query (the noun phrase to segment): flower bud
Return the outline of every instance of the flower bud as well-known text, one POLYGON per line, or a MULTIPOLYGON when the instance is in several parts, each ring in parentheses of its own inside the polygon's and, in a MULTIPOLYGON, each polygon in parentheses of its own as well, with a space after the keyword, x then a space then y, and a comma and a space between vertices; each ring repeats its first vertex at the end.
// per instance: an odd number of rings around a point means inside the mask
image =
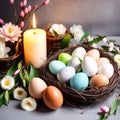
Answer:
POLYGON ((43 5, 45 6, 49 4, 50 0, 44 0, 43 5))
POLYGON ((24 27, 24 22, 22 20, 19 26, 22 28, 24 27))
POLYGON ((27 4, 27 0, 23 0, 23 6, 26 6, 27 4))
POLYGON ((109 107, 105 106, 103 106, 99 109, 104 113, 108 113, 109 111, 109 107))
POLYGON ((34 9, 36 10, 38 7, 38 5, 34 5, 33 8, 34 9))
POLYGON ((30 4, 28 7, 28 12, 30 12, 32 8, 30 4))
POLYGON ((0 19, 0 24, 3 25, 4 24, 4 20, 2 19, 0 19))
POLYGON ((21 1, 20 3, 20 7, 22 8, 23 7, 23 3, 21 1))
POLYGON ((24 11, 21 11, 20 14, 21 17, 24 17, 25 15, 24 11))
POLYGON ((13 4, 14 4, 14 0, 10 0, 10 3, 13 4))
POLYGON ((27 14, 28 13, 28 9, 27 6, 24 10, 24 13, 27 14))

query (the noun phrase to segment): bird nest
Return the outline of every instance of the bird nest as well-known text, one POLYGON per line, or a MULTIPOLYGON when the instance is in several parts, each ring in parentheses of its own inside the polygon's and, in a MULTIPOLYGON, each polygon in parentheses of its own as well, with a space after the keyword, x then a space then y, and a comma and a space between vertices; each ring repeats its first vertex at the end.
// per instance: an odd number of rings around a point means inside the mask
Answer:
POLYGON ((6 43, 6 46, 11 48, 11 51, 7 54, 9 54, 9 57, 1 58, 0 59, 0 74, 4 74, 3 75, 7 73, 8 69, 16 62, 14 61, 18 61, 22 59, 23 51, 23 46, 21 38, 16 44, 13 44, 9 42, 6 43))
POLYGON ((51 54, 61 49, 60 48, 61 41, 65 36, 69 34, 69 32, 67 29, 66 32, 64 34, 60 35, 57 34, 53 36, 51 32, 49 32, 49 30, 53 24, 49 24, 45 27, 44 28, 45 32, 46 30, 47 42, 47 48, 48 56, 51 52, 51 54))
POLYGON ((49 85, 53 85, 60 89, 63 94, 64 98, 64 101, 71 104, 72 105, 87 105, 100 102, 106 99, 112 94, 118 83, 119 79, 119 75, 117 65, 114 61, 112 57, 108 54, 102 50, 100 49, 98 49, 101 57, 105 57, 109 59, 111 64, 114 66, 114 73, 112 77, 108 80, 110 81, 108 85, 104 87, 99 88, 91 86, 84 90, 76 90, 72 88, 66 83, 64 83, 60 81, 58 81, 56 77, 51 74, 48 68, 49 63, 53 60, 57 59, 58 58, 58 54, 62 52, 66 52, 70 54, 71 54, 74 49, 80 46, 83 47, 88 51, 94 48, 91 48, 93 47, 82 45, 78 45, 73 47, 67 48, 60 50, 49 58, 44 66, 41 67, 39 71, 40 73, 40 77, 49 85))

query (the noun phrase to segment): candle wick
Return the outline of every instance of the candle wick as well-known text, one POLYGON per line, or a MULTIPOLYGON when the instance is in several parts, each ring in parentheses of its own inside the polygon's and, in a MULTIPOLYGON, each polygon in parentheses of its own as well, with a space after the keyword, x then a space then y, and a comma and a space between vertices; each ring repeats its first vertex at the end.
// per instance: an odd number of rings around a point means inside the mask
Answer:
POLYGON ((36 32, 33 33, 36 34, 36 32))

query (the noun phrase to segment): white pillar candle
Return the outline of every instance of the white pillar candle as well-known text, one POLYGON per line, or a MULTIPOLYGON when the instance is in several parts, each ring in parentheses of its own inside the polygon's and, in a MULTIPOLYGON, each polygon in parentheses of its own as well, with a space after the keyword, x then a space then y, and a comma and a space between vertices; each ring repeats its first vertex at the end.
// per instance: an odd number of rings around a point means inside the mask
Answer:
POLYGON ((46 32, 42 29, 29 29, 31 30, 26 30, 24 33, 23 37, 24 51, 24 57, 26 65, 31 64, 29 63, 34 64, 32 65, 36 68, 40 68, 42 64, 43 65, 44 64, 47 58, 46 39, 46 32))

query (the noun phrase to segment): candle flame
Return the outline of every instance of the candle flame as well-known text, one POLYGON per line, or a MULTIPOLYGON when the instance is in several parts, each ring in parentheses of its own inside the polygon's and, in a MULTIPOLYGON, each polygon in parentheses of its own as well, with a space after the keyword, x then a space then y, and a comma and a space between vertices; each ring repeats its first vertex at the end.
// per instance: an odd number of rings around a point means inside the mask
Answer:
POLYGON ((33 28, 36 28, 36 21, 35 14, 33 14, 33 28))

